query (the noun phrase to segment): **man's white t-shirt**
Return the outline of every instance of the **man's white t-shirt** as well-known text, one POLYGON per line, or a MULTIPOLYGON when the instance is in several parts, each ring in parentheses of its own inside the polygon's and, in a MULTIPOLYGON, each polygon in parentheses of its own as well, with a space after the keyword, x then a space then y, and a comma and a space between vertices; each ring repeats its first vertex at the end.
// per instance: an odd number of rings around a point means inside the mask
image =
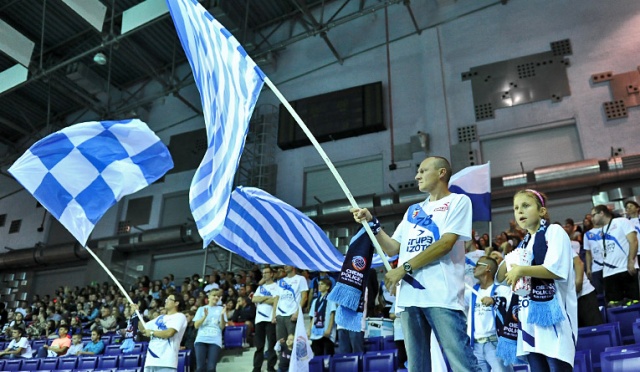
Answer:
POLYGON ((278 286, 278 291, 277 291, 279 298, 277 305, 277 310, 276 315, 281 316, 291 316, 296 312, 301 301, 302 292, 308 291, 308 285, 306 280, 307 279, 300 275, 295 275, 292 277, 284 277, 277 282, 278 286))
MULTIPOLYGON (((549 357, 561 360, 573 366, 575 353, 575 343, 578 334, 577 321, 577 298, 575 288, 575 273, 573 269, 573 253, 568 235, 561 226, 553 224, 548 227, 545 236, 548 246, 544 262, 542 266, 560 278, 555 280, 556 292, 555 296, 560 307, 565 310, 565 317, 563 321, 553 327, 543 327, 527 323, 529 296, 520 297, 520 308, 518 317, 521 322, 521 329, 518 333, 517 350, 517 355, 521 356, 532 352, 542 354, 549 357), (534 339, 532 343, 524 340, 534 339)), ((536 233, 529 240, 526 248, 533 258, 533 245, 536 233)))
POLYGON ((597 272, 603 270, 603 264, 604 260, 603 253, 603 248, 601 232, 601 228, 594 228, 585 233, 583 243, 584 250, 591 251, 592 259, 592 263, 591 268, 592 272, 597 272))
POLYGON ((146 356, 145 367, 162 367, 177 368, 178 364, 178 357, 180 344, 187 326, 187 320, 185 314, 179 312, 169 315, 162 315, 151 321, 145 325, 146 329, 155 331, 162 330, 173 329, 177 331, 170 339, 152 337, 149 343, 146 356))
POLYGON ((392 237, 400 243, 399 258, 399 266, 414 257, 437 241, 446 233, 451 233, 459 236, 449 253, 429 264, 414 270, 412 275, 425 289, 417 289, 402 280, 400 285, 395 305, 399 308, 410 306, 423 307, 439 307, 457 310, 464 310, 464 282, 465 256, 464 241, 471 240, 472 222, 472 209, 471 200, 465 195, 452 193, 436 202, 430 202, 427 198, 424 202, 410 206, 392 237))
MULTIPOLYGON (((629 243, 626 236, 631 233, 635 233, 634 227, 630 221, 625 218, 620 217, 612 219, 610 224, 603 226, 601 230, 603 234, 601 239, 605 239, 606 252, 604 252, 604 266, 603 277, 606 277, 627 271, 627 265, 629 253, 629 243)), ((638 268, 637 261, 634 267, 638 268)), ((604 244, 600 241, 601 247, 604 244)))
MULTIPOLYGON (((266 322, 271 322, 272 320, 273 305, 265 303, 258 303, 256 307, 256 314, 255 323, 266 322)), ((275 297, 278 293, 278 284, 274 282, 270 284, 264 284, 258 287, 254 295, 262 297, 275 297)))
MULTIPOLYGON (((595 289, 595 288, 591 283, 588 278, 586 274, 587 273, 583 271, 583 281, 582 288, 579 294, 578 293, 578 298, 579 298, 596 290, 595 289)), ((575 249, 573 249, 573 254, 572 256, 574 260, 576 256, 577 257, 579 257, 575 249)))

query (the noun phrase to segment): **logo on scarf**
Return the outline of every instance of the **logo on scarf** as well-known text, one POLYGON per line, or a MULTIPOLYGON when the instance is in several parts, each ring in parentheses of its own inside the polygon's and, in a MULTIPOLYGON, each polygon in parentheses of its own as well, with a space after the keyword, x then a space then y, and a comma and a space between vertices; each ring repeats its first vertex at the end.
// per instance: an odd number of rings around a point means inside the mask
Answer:
POLYGON ((354 256, 352 260, 352 264, 355 270, 356 269, 358 271, 363 271, 366 267, 366 260, 364 257, 360 256, 354 256))

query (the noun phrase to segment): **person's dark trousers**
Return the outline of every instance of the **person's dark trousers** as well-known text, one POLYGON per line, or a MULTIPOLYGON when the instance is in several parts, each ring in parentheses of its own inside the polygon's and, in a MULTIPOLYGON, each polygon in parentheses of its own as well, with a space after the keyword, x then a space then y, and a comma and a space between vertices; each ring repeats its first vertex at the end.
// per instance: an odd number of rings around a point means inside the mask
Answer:
POLYGON ((40 347, 37 352, 37 357, 40 358, 44 358, 48 356, 48 350, 43 347, 40 347))
POLYGON ((631 276, 627 271, 625 271, 604 278, 605 296, 607 303, 611 301, 621 301, 624 299, 640 300, 640 292, 637 273, 631 276))
POLYGON ((295 334, 295 329, 296 323, 291 320, 291 316, 276 316, 276 334, 277 340, 283 339, 286 341, 289 334, 295 334))
POLYGON ((257 372, 261 371, 262 365, 264 360, 265 344, 267 345, 267 371, 271 372, 275 370, 275 366, 277 362, 277 356, 274 350, 274 347, 276 343, 276 324, 269 322, 260 322, 255 325, 255 337, 254 341, 256 349, 254 356, 253 371, 257 372))
POLYGON ((338 329, 338 354, 343 354, 360 352, 364 352, 364 332, 355 332, 344 329, 338 329))
POLYGON ((528 362, 531 371, 542 372, 572 372, 573 368, 570 364, 565 362, 558 359, 548 357, 542 354, 536 353, 529 353, 526 358, 528 362))
POLYGON ((335 351, 335 347, 333 342, 327 337, 323 337, 316 340, 312 340, 311 346, 314 356, 329 355, 334 355, 335 351))
POLYGON ((604 294, 603 277, 603 270, 598 270, 600 271, 592 272, 591 279, 590 281, 596 290, 597 294, 604 294))
POLYGON ((594 326, 602 324, 603 322, 602 316, 599 310, 598 301, 596 291, 591 292, 578 298, 578 327, 594 326))
POLYGON ((404 365, 407 360, 407 355, 404 340, 396 340, 395 343, 396 347, 398 351, 398 367, 400 368, 404 368, 404 365))

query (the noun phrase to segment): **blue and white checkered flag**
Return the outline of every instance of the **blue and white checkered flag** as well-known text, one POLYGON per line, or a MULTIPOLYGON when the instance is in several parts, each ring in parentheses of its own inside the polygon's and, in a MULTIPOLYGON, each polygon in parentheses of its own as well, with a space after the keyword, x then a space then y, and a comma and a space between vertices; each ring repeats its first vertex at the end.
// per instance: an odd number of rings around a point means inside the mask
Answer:
POLYGON ((167 148, 145 123, 136 119, 119 121, 90 122, 73 125, 52 134, 37 142, 29 149, 9 168, 9 172, 84 246, 95 225, 108 209, 124 196, 131 194, 147 186, 161 177, 174 166, 167 148))
POLYGON ((192 180, 189 198, 192 213, 205 247, 221 232, 226 217, 235 175, 243 149, 251 115, 264 82, 265 76, 235 38, 203 7, 195 0, 166 0, 180 40, 191 67, 201 98, 208 139, 208 149, 192 180))

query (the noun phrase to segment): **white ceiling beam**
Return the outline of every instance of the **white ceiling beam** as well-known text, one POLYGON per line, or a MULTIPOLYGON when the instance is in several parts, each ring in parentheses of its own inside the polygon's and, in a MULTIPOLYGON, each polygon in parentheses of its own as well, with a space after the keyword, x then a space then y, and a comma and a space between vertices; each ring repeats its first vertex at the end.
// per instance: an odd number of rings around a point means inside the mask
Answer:
POLYGON ((0 73, 0 93, 8 90, 22 83, 27 80, 28 74, 28 69, 20 64, 17 64, 12 67, 1 72, 0 73))
POLYGON ((64 3, 97 30, 102 31, 107 8, 103 3, 98 0, 62 0, 64 3))
POLYGON ((35 43, 10 26, 4 21, 0 20, 0 39, 0 50, 5 53, 19 63, 26 67, 30 66, 29 65, 35 44, 35 43))
POLYGON ((149 22, 169 12, 166 2, 166 0, 147 0, 128 9, 123 12, 122 21, 121 34, 124 34, 149 22))

